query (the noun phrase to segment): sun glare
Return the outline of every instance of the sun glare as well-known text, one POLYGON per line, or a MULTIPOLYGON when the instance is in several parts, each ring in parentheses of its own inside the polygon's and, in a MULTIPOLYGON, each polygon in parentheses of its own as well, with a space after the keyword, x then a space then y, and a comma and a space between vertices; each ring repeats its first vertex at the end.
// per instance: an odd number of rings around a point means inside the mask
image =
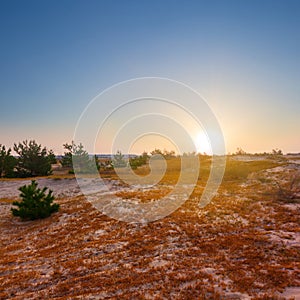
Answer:
POLYGON ((212 151, 209 139, 205 132, 199 132, 194 139, 194 142, 197 152, 200 153, 212 154, 212 151))

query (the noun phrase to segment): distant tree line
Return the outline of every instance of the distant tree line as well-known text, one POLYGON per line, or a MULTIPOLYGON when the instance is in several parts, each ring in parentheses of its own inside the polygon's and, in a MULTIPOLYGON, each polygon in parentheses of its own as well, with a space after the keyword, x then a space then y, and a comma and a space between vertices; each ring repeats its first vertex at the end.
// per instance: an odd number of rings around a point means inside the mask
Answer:
MULTIPOLYGON (((56 157, 53 151, 46 148, 39 144, 35 140, 25 141, 14 144, 13 149, 16 154, 14 157, 12 154, 12 149, 10 148, 6 149, 5 145, 0 144, 0 177, 13 178, 21 178, 41 176, 46 176, 52 174, 51 165, 57 163, 56 157)), ((72 141, 63 145, 65 152, 60 162, 63 167, 69 168, 69 173, 93 173, 100 170, 100 164, 98 159, 95 154, 94 157, 90 157, 90 156, 81 143, 77 145, 72 141)), ((145 152, 140 156, 128 158, 130 160, 125 160, 124 155, 118 150, 109 163, 102 164, 104 168, 121 168, 129 166, 134 169, 144 164, 146 164, 149 156, 145 152)))
MULTIPOLYGON (((46 176, 52 173, 51 165, 57 163, 56 157, 53 151, 46 148, 39 144, 34 140, 26 140, 13 145, 13 149, 16 154, 14 157, 12 154, 12 149, 10 148, 6 149, 5 145, 0 144, 0 177, 5 177, 9 178, 18 177, 23 178, 27 177, 46 176)), ((59 163, 64 167, 69 169, 69 173, 93 173, 101 170, 99 169, 108 170, 116 168, 124 168, 128 167, 135 169, 146 164, 151 156, 155 159, 161 159, 159 158, 171 159, 177 156, 174 151, 155 149, 148 154, 147 152, 143 152, 140 156, 124 156, 121 151, 117 151, 110 160, 102 162, 96 155, 90 156, 81 143, 77 145, 73 140, 70 144, 68 143, 63 144, 65 151, 63 156, 59 159, 59 163)), ((195 156, 197 153, 184 153, 183 156, 195 156)))
POLYGON ((280 149, 272 149, 272 151, 270 152, 254 153, 249 153, 243 150, 242 148, 238 147, 235 153, 232 153, 232 155, 246 155, 263 156, 270 156, 272 157, 277 156, 281 156, 283 155, 283 151, 280 149))
POLYGON ((174 157, 175 157, 175 151, 171 150, 172 151, 167 151, 165 148, 163 151, 159 149, 155 148, 154 150, 150 152, 153 157, 160 158, 170 159, 174 157))

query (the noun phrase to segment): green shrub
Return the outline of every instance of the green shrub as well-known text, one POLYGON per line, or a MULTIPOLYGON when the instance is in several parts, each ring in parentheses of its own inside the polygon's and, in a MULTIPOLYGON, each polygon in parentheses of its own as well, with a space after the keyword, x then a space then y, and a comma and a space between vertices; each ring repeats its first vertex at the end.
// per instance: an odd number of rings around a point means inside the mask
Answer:
POLYGON ((34 180, 32 180, 30 185, 25 185, 20 187, 18 191, 21 191, 20 197, 22 198, 22 202, 16 201, 13 202, 13 205, 18 206, 18 209, 14 208, 11 209, 13 215, 19 217, 23 220, 29 219, 30 220, 45 218, 49 216, 53 213, 59 211, 59 204, 52 204, 54 197, 51 190, 49 190, 47 196, 45 192, 49 188, 45 187, 42 190, 37 187, 38 183, 34 180))
POLYGON ((141 166, 146 164, 149 157, 148 156, 146 152, 145 151, 142 155, 132 158, 129 159, 129 164, 132 169, 136 169, 141 166))

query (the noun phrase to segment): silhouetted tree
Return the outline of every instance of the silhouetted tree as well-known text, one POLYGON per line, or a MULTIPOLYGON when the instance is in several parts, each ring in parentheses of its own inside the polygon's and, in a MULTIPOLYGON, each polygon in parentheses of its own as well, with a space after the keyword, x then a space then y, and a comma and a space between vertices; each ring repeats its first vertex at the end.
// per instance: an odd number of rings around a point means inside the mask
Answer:
POLYGON ((276 156, 280 155, 279 156, 283 155, 283 153, 281 149, 279 149, 275 148, 277 149, 272 149, 272 155, 276 156))

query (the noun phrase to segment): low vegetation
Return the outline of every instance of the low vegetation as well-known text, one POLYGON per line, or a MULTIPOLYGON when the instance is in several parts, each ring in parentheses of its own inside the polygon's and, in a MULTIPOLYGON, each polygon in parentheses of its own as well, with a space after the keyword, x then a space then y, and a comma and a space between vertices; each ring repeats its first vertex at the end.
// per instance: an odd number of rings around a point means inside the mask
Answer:
MULTIPOLYGON (((299 165, 269 157, 243 161, 234 156, 228 156, 224 177, 217 194, 208 205, 200 209, 198 205, 210 172, 212 158, 207 155, 198 155, 200 163, 200 174, 193 192, 183 205, 166 218, 147 224, 129 224, 112 219, 97 210, 74 187, 71 195, 57 197, 56 201, 60 206, 59 212, 36 222, 19 222, 10 215, 11 199, 0 199, 0 227, 2 234, 0 238, 0 299, 41 299, 45 298, 74 299, 163 299, 293 299, 299 292, 300 257, 299 246, 299 204, 296 200, 299 195, 299 165)), ((131 187, 121 182, 113 169, 100 168, 100 175, 111 187, 111 192, 125 201, 139 201, 146 204, 160 199, 171 192, 181 170, 181 157, 166 158, 167 171, 156 187, 131 187)), ((66 175, 55 181, 53 175, 47 178, 53 185, 75 184, 74 175, 66 175)), ((145 163, 133 168, 136 175, 145 176, 151 172, 148 156, 145 163)), ((99 197, 111 197, 106 192, 99 197)), ((32 190, 38 190, 36 181, 32 190)), ((13 180, 0 180, 9 183, 13 180)), ((120 170, 126 171, 128 165, 120 170)), ((46 189, 43 196, 47 197, 46 189)))
POLYGON ((19 207, 11 209, 13 215, 19 217, 23 220, 32 220, 44 218, 49 217, 53 213, 59 211, 59 203, 52 204, 54 197, 50 189, 46 195, 47 186, 40 190, 36 181, 32 180, 30 185, 25 185, 19 188, 20 192, 21 192, 20 196, 22 199, 22 201, 14 201, 13 205, 19 207))
POLYGON ((287 203, 300 203, 300 174, 299 172, 295 174, 291 176, 292 177, 287 180, 287 182, 280 183, 276 180, 276 184, 278 188, 277 195, 278 200, 287 203))

